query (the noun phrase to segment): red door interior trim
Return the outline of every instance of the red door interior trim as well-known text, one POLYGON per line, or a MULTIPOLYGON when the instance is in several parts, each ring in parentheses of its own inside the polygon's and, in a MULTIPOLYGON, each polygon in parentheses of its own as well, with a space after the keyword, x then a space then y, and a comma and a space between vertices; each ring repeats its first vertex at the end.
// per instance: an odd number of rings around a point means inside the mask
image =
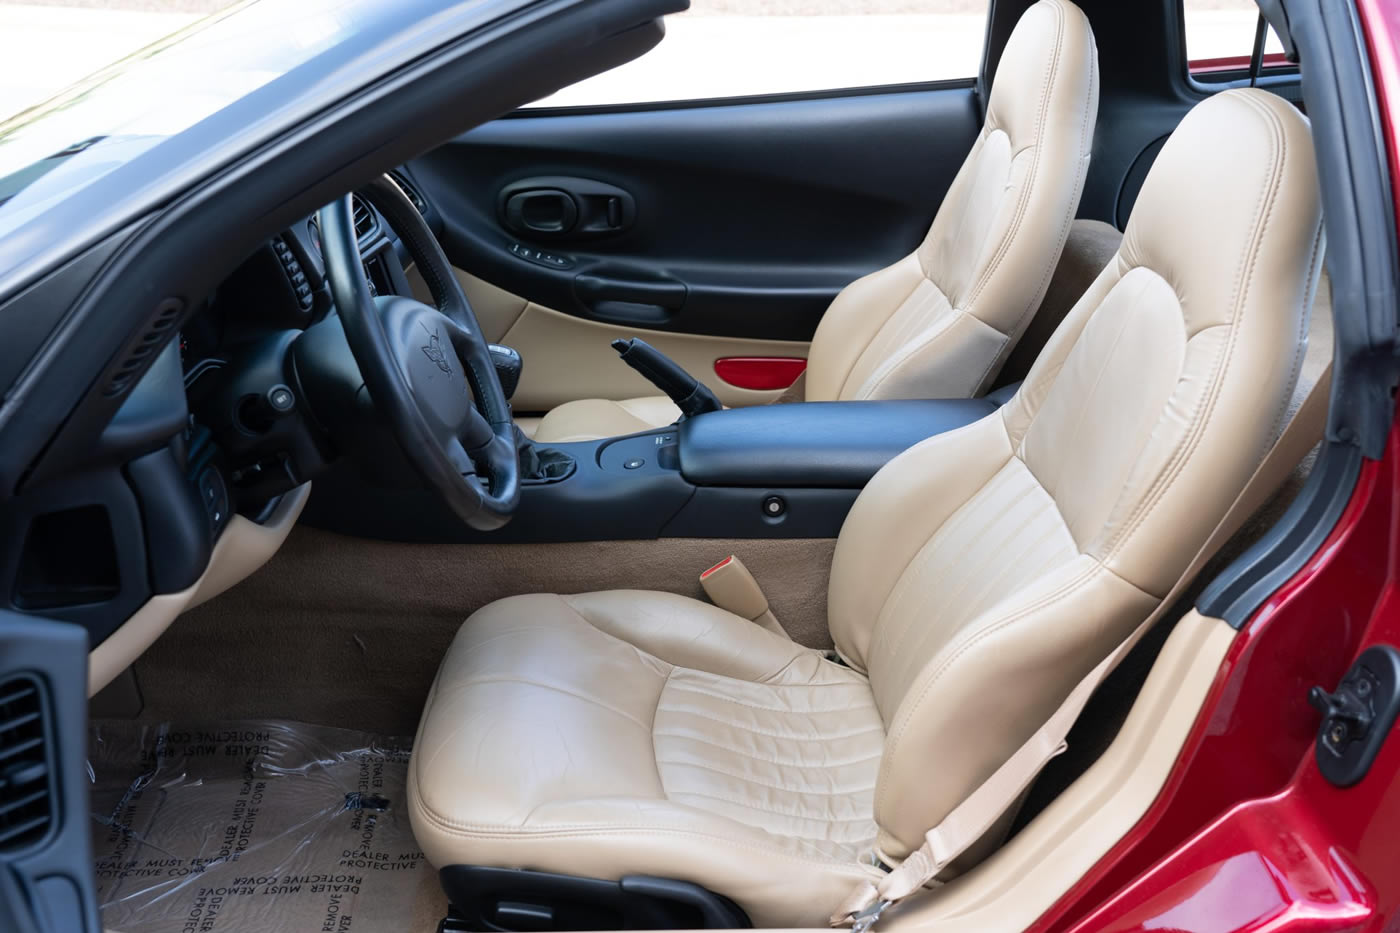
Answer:
POLYGON ((716 375, 727 384, 740 388, 759 391, 768 391, 789 388, 805 370, 808 360, 801 358, 775 357, 728 357, 715 360, 714 368, 716 375))

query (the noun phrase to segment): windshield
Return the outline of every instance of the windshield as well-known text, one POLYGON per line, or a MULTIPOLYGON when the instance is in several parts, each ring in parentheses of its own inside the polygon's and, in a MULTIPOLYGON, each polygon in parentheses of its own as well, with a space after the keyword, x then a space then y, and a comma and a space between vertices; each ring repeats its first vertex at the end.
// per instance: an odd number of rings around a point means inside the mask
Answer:
POLYGON ((76 84, 63 93, 0 124, 0 236, 4 236, 57 201, 86 186, 169 138, 306 62, 365 27, 377 6, 381 17, 385 5, 364 0, 247 0, 199 21, 76 84))

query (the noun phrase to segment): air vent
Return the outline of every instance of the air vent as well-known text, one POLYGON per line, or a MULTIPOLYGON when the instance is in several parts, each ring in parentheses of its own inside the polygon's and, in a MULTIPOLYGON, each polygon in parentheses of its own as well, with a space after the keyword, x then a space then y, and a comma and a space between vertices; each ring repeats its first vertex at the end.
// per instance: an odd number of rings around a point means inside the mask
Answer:
POLYGON ((37 682, 27 677, 17 677, 0 682, 0 852, 12 851, 29 845, 43 838, 53 821, 52 803, 41 697, 37 682))
MULTIPOLYGON (((362 246, 379 229, 379 222, 376 215, 366 202, 357 195, 352 195, 352 205, 353 219, 357 240, 362 246)), ((313 232, 313 241, 319 253, 324 251, 321 242, 322 235, 318 216, 312 216, 308 222, 313 232)))
POLYGON ((106 397, 115 397, 125 392, 150 359, 162 348, 169 333, 178 321, 184 307, 183 303, 175 299, 168 299, 159 306, 154 317, 144 330, 123 352, 122 361, 111 375, 103 392, 106 397))
POLYGON ((377 230, 378 222, 374 213, 358 195, 352 197, 353 219, 357 238, 361 243, 377 230))
POLYGON ((399 170, 392 170, 388 174, 391 179, 402 191, 421 215, 426 213, 426 201, 417 189, 403 172, 399 170))

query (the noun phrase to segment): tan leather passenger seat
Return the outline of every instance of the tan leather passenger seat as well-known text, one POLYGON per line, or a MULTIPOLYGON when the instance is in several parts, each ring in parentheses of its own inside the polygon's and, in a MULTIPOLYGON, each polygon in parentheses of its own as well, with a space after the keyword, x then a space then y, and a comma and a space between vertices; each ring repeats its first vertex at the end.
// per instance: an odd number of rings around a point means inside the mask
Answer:
POLYGON ((410 769, 408 804, 417 838, 432 863, 515 867, 610 879, 633 873, 687 880, 734 899, 759 926, 818 926, 869 872, 870 853, 894 864, 1037 729, 1077 682, 1156 608, 1234 500, 1281 428, 1300 365, 1323 246, 1315 164, 1307 120, 1284 100, 1259 90, 1231 90, 1200 103, 1180 125, 1149 172, 1118 252, 1055 332, 1018 393, 1002 408, 966 428, 929 439, 889 462, 858 497, 837 542, 829 590, 829 622, 841 664, 723 610, 675 595, 633 591, 515 597, 490 604, 467 620, 444 660, 424 711, 410 769))
MULTIPOLYGON (((845 287, 825 313, 812 342, 804 392, 810 401, 954 397, 972 397, 987 389, 1041 301, 1077 209, 1088 164, 1098 105, 1098 55, 1087 19, 1070 0, 1042 0, 1025 12, 1007 43, 992 89, 983 127, 939 209, 923 242, 912 254, 845 287)), ((651 429, 674 422, 681 413, 665 396, 623 400, 587 399, 565 403, 547 413, 533 435, 540 442, 582 441, 651 429)))

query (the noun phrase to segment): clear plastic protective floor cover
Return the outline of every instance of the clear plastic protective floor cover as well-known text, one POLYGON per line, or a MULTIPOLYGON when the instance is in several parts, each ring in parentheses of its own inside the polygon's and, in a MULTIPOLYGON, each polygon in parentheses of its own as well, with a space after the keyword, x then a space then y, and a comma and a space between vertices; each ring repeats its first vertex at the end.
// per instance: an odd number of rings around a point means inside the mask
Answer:
POLYGON ((113 720, 93 722, 90 746, 94 855, 104 927, 117 933, 223 933, 227 931, 366 933, 434 930, 447 909, 435 872, 422 857, 409 827, 405 793, 410 741, 279 721, 248 721, 193 725, 113 720))

